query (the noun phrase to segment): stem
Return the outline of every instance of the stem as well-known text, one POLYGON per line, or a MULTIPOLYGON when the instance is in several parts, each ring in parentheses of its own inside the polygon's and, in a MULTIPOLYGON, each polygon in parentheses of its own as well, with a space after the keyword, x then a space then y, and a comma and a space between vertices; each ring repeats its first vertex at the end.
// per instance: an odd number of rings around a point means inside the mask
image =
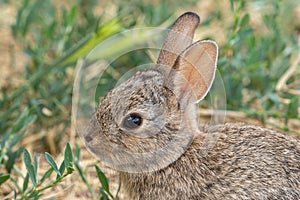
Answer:
POLYGON ((116 198, 112 195, 110 191, 109 190, 108 195, 113 199, 111 200, 116 200, 116 198))
POLYGON ((39 189, 37 189, 38 186, 39 187, 41 183, 40 182, 36 188, 35 188, 35 187, 30 190, 27 194, 22 194, 21 200, 22 199, 23 199, 27 197, 32 195, 34 193, 38 194, 45 190, 53 187, 60 182, 67 176, 73 172, 72 170, 71 172, 67 172, 67 173, 61 176, 53 182, 39 189))
POLYGON ((22 189, 21 188, 14 177, 10 176, 10 179, 15 185, 20 192, 22 192, 22 189))
POLYGON ((53 182, 39 189, 36 189, 37 192, 40 192, 52 187, 53 187, 57 184, 62 181, 63 177, 64 178, 70 174, 72 173, 68 173, 64 174, 63 176, 61 176, 53 182))
POLYGON ((25 177, 19 168, 15 165, 13 165, 13 168, 19 176, 21 176, 24 180, 25 177))
POLYGON ((120 191, 121 187, 121 175, 119 175, 119 185, 115 196, 116 198, 117 199, 118 199, 118 195, 120 191))

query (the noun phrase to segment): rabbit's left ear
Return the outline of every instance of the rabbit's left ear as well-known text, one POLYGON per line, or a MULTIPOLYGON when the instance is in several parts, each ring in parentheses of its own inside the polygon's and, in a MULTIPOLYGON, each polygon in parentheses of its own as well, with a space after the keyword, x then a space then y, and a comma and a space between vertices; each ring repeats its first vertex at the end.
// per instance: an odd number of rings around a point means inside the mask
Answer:
POLYGON ((215 76, 217 60, 218 52, 218 47, 216 43, 212 41, 199 41, 194 43, 181 53, 181 54, 177 59, 173 67, 173 71, 171 74, 171 78, 173 83, 174 91, 179 101, 183 101, 187 103, 194 102, 198 102, 204 98, 207 94, 212 85, 215 76))
POLYGON ((159 55, 157 62, 157 64, 172 67, 178 55, 192 43, 195 31, 199 24, 200 20, 199 16, 195 13, 191 12, 186 12, 178 18, 175 22, 171 27, 168 33, 162 48, 159 55))

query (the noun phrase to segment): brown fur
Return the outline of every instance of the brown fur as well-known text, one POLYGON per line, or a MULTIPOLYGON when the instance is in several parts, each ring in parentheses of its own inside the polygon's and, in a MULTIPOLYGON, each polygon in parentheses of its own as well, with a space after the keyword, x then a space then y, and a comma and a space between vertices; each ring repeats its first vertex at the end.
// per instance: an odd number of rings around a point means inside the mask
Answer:
POLYGON ((138 72, 132 77, 112 90, 100 103, 84 135, 86 145, 91 152, 108 166, 120 172, 125 190, 128 194, 128 199, 147 200, 157 199, 162 200, 176 199, 180 200, 217 199, 233 200, 248 199, 262 200, 266 199, 300 199, 300 144, 299 139, 279 132, 257 126, 237 123, 232 123, 216 125, 202 125, 198 128, 195 103, 203 98, 207 93, 213 81, 216 68, 217 56, 217 47, 215 43, 210 41, 201 41, 191 44, 191 38, 199 21, 198 16, 194 13, 185 13, 175 22, 171 29, 180 32, 180 37, 173 33, 169 34, 164 45, 165 49, 161 51, 156 68, 142 72, 138 72), (142 124, 135 128, 129 128, 123 125, 132 113, 138 114, 143 119, 142 124), (181 34, 186 35, 189 39, 184 39, 181 34), (172 48, 177 48, 171 53, 172 48))
POLYGON ((300 149, 299 140, 272 130, 267 129, 245 124, 230 124, 220 125, 209 127, 203 127, 201 134, 193 140, 193 142, 186 152, 175 162, 166 168, 152 173, 137 174, 121 173, 121 175, 125 189, 131 195, 129 199, 166 199, 164 200, 185 199, 195 200, 202 199, 226 199, 230 200, 253 199, 257 200, 270 199, 300 199, 300 149), (210 150, 206 151, 207 144, 203 144, 203 134, 213 134, 218 134, 218 140, 214 147, 210 150))

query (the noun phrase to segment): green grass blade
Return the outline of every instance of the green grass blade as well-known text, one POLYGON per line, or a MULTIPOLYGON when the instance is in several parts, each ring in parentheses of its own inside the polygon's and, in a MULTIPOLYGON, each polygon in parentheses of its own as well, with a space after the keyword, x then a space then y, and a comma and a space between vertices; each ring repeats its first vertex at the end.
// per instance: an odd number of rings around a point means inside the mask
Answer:
POLYGON ((63 65, 66 65, 71 63, 75 63, 78 59, 83 57, 87 55, 96 45, 110 36, 122 30, 122 26, 119 24, 117 19, 113 19, 115 20, 112 20, 100 27, 95 35, 89 39, 86 43, 79 48, 66 59, 63 63, 63 65))

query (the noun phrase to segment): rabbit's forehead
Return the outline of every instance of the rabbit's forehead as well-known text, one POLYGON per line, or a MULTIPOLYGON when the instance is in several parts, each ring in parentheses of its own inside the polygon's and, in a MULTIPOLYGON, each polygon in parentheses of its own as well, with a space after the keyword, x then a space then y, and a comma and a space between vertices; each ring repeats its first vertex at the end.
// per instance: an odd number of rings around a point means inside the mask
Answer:
POLYGON ((156 88, 158 86, 162 86, 164 83, 164 79, 163 75, 159 72, 154 70, 151 70, 147 71, 142 71, 144 72, 139 71, 133 76, 123 83, 121 84, 112 91, 115 97, 116 96, 122 97, 123 96, 129 96, 139 92, 142 90, 149 91, 156 88))
POLYGON ((113 90, 110 97, 110 101, 112 112, 117 113, 121 116, 128 114, 128 112, 147 112, 149 116, 151 114, 151 110, 157 107, 157 109, 161 108, 161 104, 165 101, 165 96, 163 93, 164 88, 163 84, 164 82, 162 74, 156 71, 146 71, 144 72, 138 72, 132 77, 123 83, 113 90))

